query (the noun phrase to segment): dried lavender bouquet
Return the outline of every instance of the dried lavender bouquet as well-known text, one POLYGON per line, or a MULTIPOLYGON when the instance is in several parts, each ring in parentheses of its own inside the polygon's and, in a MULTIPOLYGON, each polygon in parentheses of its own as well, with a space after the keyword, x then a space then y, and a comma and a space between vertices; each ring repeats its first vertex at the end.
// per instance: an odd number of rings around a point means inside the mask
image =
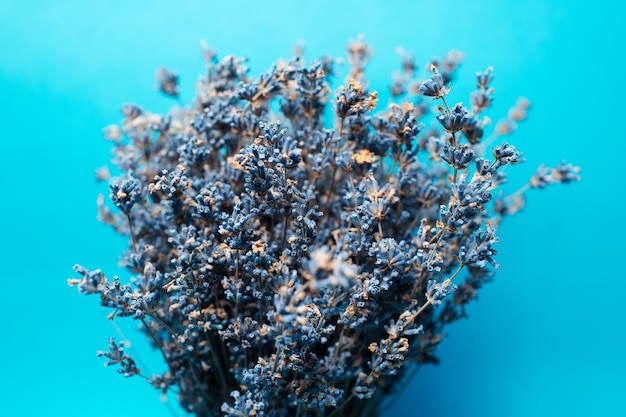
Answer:
MULTIPOLYGON (((256 79, 249 77, 244 59, 228 55, 219 61, 215 52, 203 44, 206 73, 197 84, 197 96, 191 105, 173 109, 166 115, 152 114, 135 105, 124 105, 122 126, 105 128, 105 136, 114 142, 114 162, 122 174, 110 182, 112 210, 99 198, 99 218, 130 239, 123 261, 131 276, 129 284, 77 265, 78 279, 68 280, 84 294, 99 294, 102 305, 111 309, 110 317, 134 317, 163 357, 168 371, 154 375, 143 374, 121 343, 110 338, 108 351, 98 352, 127 377, 139 375, 164 393, 175 392, 183 408, 199 416, 376 416, 382 400, 406 385, 408 372, 438 360, 433 354, 447 324, 465 316, 464 307, 493 276, 497 223, 523 206, 525 190, 578 179, 578 167, 563 163, 555 168, 540 167, 524 188, 507 196, 493 192, 506 180, 505 167, 522 162, 520 153, 508 143, 490 144, 515 130, 517 122, 525 118, 528 102, 522 99, 485 139, 489 119, 484 114, 493 101, 492 69, 477 73, 477 88, 469 96, 470 107, 449 103, 450 83, 462 58, 457 51, 431 63, 423 82, 411 55, 401 52, 403 69, 392 82, 391 97, 400 102, 374 114, 378 93, 367 88, 364 69, 372 50, 360 39, 348 45, 349 74, 346 83, 332 93, 329 84, 336 62, 328 57, 306 64, 299 55, 287 62, 278 62, 256 79), (431 106, 439 107, 429 119, 431 106)), ((178 75, 163 68, 156 73, 161 92, 178 97, 178 75)))

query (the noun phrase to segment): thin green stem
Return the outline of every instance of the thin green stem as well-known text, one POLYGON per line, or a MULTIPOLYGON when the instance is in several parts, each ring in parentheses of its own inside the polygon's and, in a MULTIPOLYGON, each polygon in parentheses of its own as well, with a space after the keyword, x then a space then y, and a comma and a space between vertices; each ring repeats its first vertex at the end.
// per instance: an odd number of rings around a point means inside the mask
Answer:
POLYGON ((480 153, 484 155, 484 153, 487 147, 497 140, 500 136, 500 134, 498 134, 494 132, 494 133, 481 142, 479 143, 481 151, 480 153))
POLYGON ((448 279, 448 280, 452 281, 461 271, 465 265, 466 264, 460 263, 456 270, 453 273, 448 279))
POLYGON ((228 387, 222 367, 218 357, 217 356, 215 349, 209 337, 206 337, 207 342, 209 345, 211 356, 215 364, 216 369, 218 374, 218 377, 222 386, 224 393, 228 394, 228 387))
POLYGON ((439 233, 439 236, 434 246, 431 250, 427 259, 427 262, 430 262, 433 258, 436 252, 436 250, 439 246, 444 237, 447 230, 447 223, 441 230, 439 233))
POLYGON ((341 344, 345 331, 346 327, 342 325, 342 329, 338 338, 337 344, 337 348, 336 348, 334 353, 334 357, 336 360, 339 356, 339 353, 341 349, 341 344))
POLYGON ((332 198, 334 194, 334 187, 336 179, 336 175, 338 170, 338 168, 336 165, 333 171, 333 172, 329 189, 328 189, 326 201, 322 210, 322 213, 327 213, 327 210, 330 204, 332 198))
MULTIPOLYGON (((421 306, 416 312, 409 317, 404 325, 404 329, 408 329, 410 324, 412 324, 417 317, 430 305, 431 305, 433 301, 431 298, 427 298, 426 303, 421 306)), ((464 266, 464 264, 459 264, 459 265, 452 275, 446 280, 450 283, 460 272, 464 266)))
POLYGON ((291 216, 289 214, 288 216, 284 216, 283 228, 282 232, 281 247, 279 254, 282 254, 285 248, 287 239, 287 225, 289 220, 291 216))
POLYGON ((442 96, 441 99, 445 107, 447 112, 450 113, 450 109, 446 101, 444 96, 442 96))
POLYGON ((398 163, 401 153, 402 149, 402 145, 400 145, 400 147, 396 153, 394 157, 394 159, 389 171, 387 175, 387 182, 389 182, 393 174, 393 172, 397 163, 398 163))
POLYGON ((170 326, 161 319, 155 314, 151 313, 148 313, 148 316, 156 320, 157 321, 167 329, 168 329, 173 337, 178 337, 178 333, 170 326))
POLYGON ((524 193, 526 191, 531 188, 531 186, 530 182, 528 183, 527 183, 519 189, 514 192, 508 196, 503 200, 508 201, 509 201, 524 193))
POLYGON ((278 364, 283 352, 283 348, 278 349, 275 356, 275 360, 272 369, 272 373, 273 375, 276 371, 278 364))
POLYGON ((405 328, 412 324, 417 317, 430 305, 431 305, 432 300, 428 299, 415 313, 408 318, 404 325, 405 328))
POLYGON ((161 342, 162 342, 153 331, 144 318, 141 318, 141 321, 150 336, 153 340, 155 344, 161 352, 162 355, 164 359, 167 362, 168 355, 166 353, 163 347, 161 342))
POLYGON ((236 254, 236 265, 235 278, 234 305, 235 303, 234 310, 234 317, 238 317, 238 294, 239 290, 238 285, 238 280, 240 265, 240 254, 239 249, 237 249, 236 254))
POLYGON ((133 250, 135 252, 137 252, 137 245, 135 235, 134 233, 132 221, 130 216, 130 212, 128 213, 126 213, 126 215, 128 220, 129 228, 129 232, 131 237, 133 250))

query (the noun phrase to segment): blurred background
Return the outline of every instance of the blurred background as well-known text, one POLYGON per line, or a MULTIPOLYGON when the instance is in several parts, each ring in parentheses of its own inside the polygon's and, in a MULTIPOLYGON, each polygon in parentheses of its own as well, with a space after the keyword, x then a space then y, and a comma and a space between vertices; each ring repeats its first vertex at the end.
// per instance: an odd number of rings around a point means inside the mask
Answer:
MULTIPOLYGON (((607 1, 523 1, 512 0, 454 1, 198 1, 28 1, 4 0, 0 2, 0 169, 4 172, 0 197, 0 360, 0 416, 170 416, 171 410, 159 400, 159 394, 139 378, 124 379, 95 356, 96 349, 106 349, 107 337, 116 334, 97 298, 84 297, 65 284, 75 263, 128 278, 116 264, 127 241, 96 221, 96 195, 108 192, 106 186, 95 182, 94 170, 110 161, 109 146, 100 136, 103 126, 121 121, 120 105, 133 101, 154 112, 164 112, 174 103, 156 92, 154 74, 157 67, 166 66, 180 73, 183 103, 192 100, 196 78, 204 70, 198 41, 205 40, 220 53, 250 57, 251 75, 257 76, 278 58, 289 58, 295 43, 303 40, 306 57, 344 56, 346 42, 362 33, 375 51, 367 70, 371 87, 381 91, 381 107, 386 104, 392 71, 401 68, 396 46, 413 51, 420 67, 452 49, 460 49, 466 57, 451 92, 452 101, 466 101, 475 83, 474 72, 494 66, 496 99, 490 115, 493 121, 503 117, 521 94, 533 103, 529 118, 509 140, 525 153, 527 163, 511 171, 511 191, 526 181, 540 162, 554 166, 564 159, 583 167, 582 182, 529 193, 527 208, 500 227, 499 262, 502 268, 468 311, 470 318, 448 328, 448 336, 437 350, 442 364, 423 368, 398 399, 385 408, 384 416, 626 416, 626 346, 624 302, 626 275, 619 261, 625 234, 622 173, 625 82, 618 77, 623 71, 626 8, 619 3, 607 1)), ((122 328, 154 373, 162 366, 134 331, 132 321, 122 328)), ((169 403, 176 416, 184 414, 173 401, 169 403)))

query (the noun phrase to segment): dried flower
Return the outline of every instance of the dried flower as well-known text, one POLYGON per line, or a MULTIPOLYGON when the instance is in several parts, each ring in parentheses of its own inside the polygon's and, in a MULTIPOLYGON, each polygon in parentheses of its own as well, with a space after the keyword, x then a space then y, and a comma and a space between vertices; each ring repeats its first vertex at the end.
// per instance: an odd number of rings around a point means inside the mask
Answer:
POLYGON ((451 111, 447 111, 442 108, 442 112, 435 117, 441 124, 446 131, 452 133, 460 131, 469 126, 472 118, 472 115, 467 109, 463 108, 462 103, 457 103, 451 111))
POLYGON ((159 68, 156 73, 157 82, 159 91, 168 96, 176 98, 179 96, 179 76, 174 72, 166 68, 159 68))
POLYGON ((428 80, 425 81, 420 85, 419 90, 423 95, 435 98, 442 98, 450 92, 450 87, 445 87, 444 84, 443 76, 437 72, 437 68, 433 65, 431 69, 433 73, 428 80))
MULTIPOLYGON (((526 190, 557 182, 568 183, 579 179, 577 167, 563 162, 556 168, 540 168, 525 186, 509 196, 492 194, 506 179, 502 168, 522 161, 519 151, 506 142, 492 149, 494 161, 484 157, 480 141, 490 119, 477 114, 487 111, 493 98, 491 67, 479 75, 470 110, 459 104, 450 109, 444 99, 463 56, 456 51, 447 55, 418 89, 421 94, 443 102, 436 117, 443 130, 420 134, 428 121, 428 107, 421 102, 392 104, 387 110, 374 114, 378 93, 367 88, 364 70, 372 49, 360 39, 349 44, 350 80, 330 96, 331 59, 323 58, 306 65, 302 56, 276 64, 256 79, 249 77, 245 59, 227 56, 219 60, 216 52, 202 43, 207 73, 197 84, 197 99, 160 117, 131 104, 124 106, 121 126, 106 128, 105 135, 112 143, 119 177, 110 181, 110 198, 115 207, 110 208, 99 198, 99 218, 130 239, 123 261, 131 276, 127 283, 77 265, 74 270, 81 276, 67 282, 85 294, 98 294, 102 305, 112 310, 108 318, 134 317, 167 363, 167 373, 145 376, 119 342, 109 339, 108 350, 97 352, 127 377, 140 375, 161 392, 175 391, 182 406, 199 417, 376 416, 382 397, 399 388, 408 364, 436 362, 435 347, 442 339, 444 326, 466 315, 464 307, 497 269, 495 224, 521 208, 526 190), (334 115, 328 110, 331 96, 334 115)), ((156 73, 160 91, 169 96, 179 96, 178 75, 163 68, 156 73)), ((491 136, 508 134, 525 115, 528 104, 523 100, 491 136)), ((404 79, 395 97, 417 90, 406 86, 416 71, 412 56, 403 56, 404 79)), ((101 180, 109 176, 101 169, 101 180)))

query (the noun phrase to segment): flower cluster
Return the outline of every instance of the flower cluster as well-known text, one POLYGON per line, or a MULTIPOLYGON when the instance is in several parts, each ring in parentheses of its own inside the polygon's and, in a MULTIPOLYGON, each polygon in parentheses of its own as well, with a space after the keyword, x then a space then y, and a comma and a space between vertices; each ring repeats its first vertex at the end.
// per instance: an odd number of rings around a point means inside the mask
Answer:
MULTIPOLYGON (((494 190, 507 179, 504 168, 524 161, 519 151, 505 141, 485 153, 489 140, 511 133, 529 105, 522 100, 486 141, 482 134, 490 119, 483 115, 493 101, 492 68, 477 74, 477 90, 470 94, 471 107, 446 103, 462 56, 456 51, 428 66, 430 71, 422 81, 410 55, 403 56, 403 75, 394 82, 394 99, 405 98, 376 113, 378 94, 366 88, 365 67, 372 50, 359 39, 349 45, 350 78, 332 94, 336 61, 327 57, 307 64, 301 57, 278 63, 257 78, 250 77, 244 59, 228 55, 219 61, 216 52, 203 45, 207 74, 197 83, 197 96, 191 105, 157 116, 136 105, 124 105, 122 125, 107 127, 105 136, 114 143, 114 163, 123 174, 110 183, 111 208, 99 198, 99 218, 130 238, 123 261, 131 277, 128 284, 76 265, 79 277, 68 281, 84 294, 99 294, 102 305, 111 309, 110 318, 130 316, 138 320, 167 365, 166 373, 144 376, 121 343, 110 339, 108 352, 97 352, 128 377, 141 374, 158 390, 175 392, 184 408, 200 417, 373 416, 382 399, 406 382, 402 377, 414 365, 438 362, 434 352, 446 325, 466 315, 464 309, 496 269, 495 227, 503 217, 520 210, 525 190, 578 179, 578 168, 564 163, 553 169, 541 167, 521 191, 494 199, 494 190), (432 100, 439 104, 436 116, 428 118, 432 100)), ((160 92, 179 98, 178 75, 168 69, 157 71, 160 92)), ((99 170, 102 179, 109 171, 99 170)))

